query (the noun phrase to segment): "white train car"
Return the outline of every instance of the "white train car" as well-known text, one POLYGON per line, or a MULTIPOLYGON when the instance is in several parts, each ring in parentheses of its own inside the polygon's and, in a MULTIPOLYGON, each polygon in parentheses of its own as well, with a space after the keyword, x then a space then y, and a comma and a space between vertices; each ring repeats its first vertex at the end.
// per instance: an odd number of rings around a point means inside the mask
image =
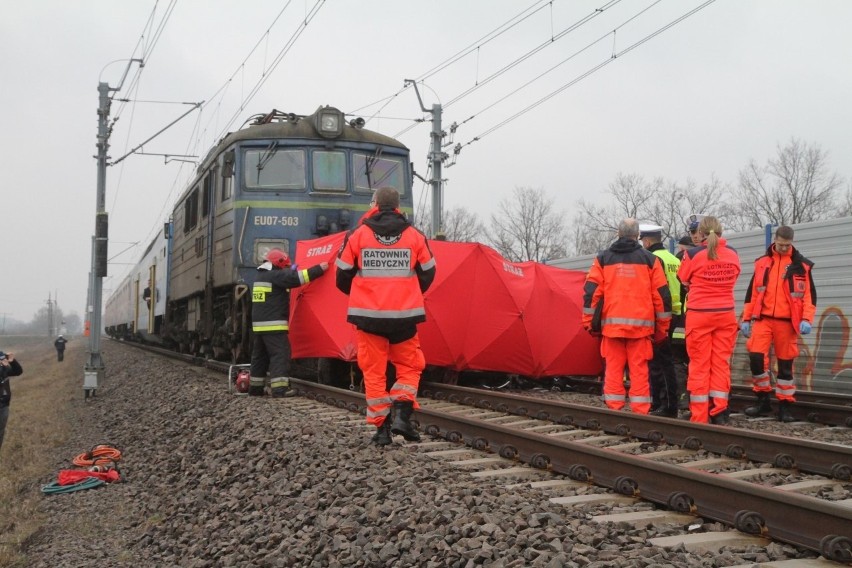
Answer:
MULTIPOLYGON (((852 394, 852 350, 849 345, 852 331, 852 242, 849 238, 849 229, 852 225, 850 216, 830 220, 792 225, 795 231, 794 246, 815 263, 813 273, 817 294, 817 310, 812 333, 799 338, 800 354, 794 364, 794 373, 800 390, 846 394, 852 394)), ((739 233, 724 233, 726 240, 739 254, 742 270, 735 289, 737 314, 741 315, 747 287, 753 273, 753 261, 765 252, 774 237, 774 227, 769 230, 756 230, 739 233)), ((739 336, 733 358, 732 383, 740 385, 750 385, 750 374, 745 339, 739 336)), ((548 263, 554 266, 568 269, 588 271, 595 255, 585 255, 581 257, 558 259, 548 263)))
POLYGON ((154 343, 160 343, 160 332, 164 319, 168 295, 171 223, 167 223, 148 246, 139 261, 114 291, 106 303, 103 318, 105 331, 110 337, 154 343))

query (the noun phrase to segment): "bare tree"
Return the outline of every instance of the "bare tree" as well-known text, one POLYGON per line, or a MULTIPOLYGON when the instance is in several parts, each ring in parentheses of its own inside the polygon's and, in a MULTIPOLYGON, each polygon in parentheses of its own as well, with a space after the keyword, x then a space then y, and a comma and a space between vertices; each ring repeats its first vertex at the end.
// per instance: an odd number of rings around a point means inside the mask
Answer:
POLYGON ((847 184, 846 190, 842 198, 838 212, 838 217, 852 216, 852 179, 847 184))
POLYGON ((511 199, 504 199, 499 203, 497 213, 491 215, 488 236, 491 245, 507 259, 517 262, 532 260, 541 261, 565 256, 567 238, 564 215, 555 209, 553 199, 547 195, 543 189, 516 187, 511 199))
MULTIPOLYGON (((445 210, 442 220, 444 240, 459 242, 484 242, 486 238, 486 230, 485 226, 476 213, 470 211, 464 207, 456 207, 445 210)), ((415 217, 414 225, 429 238, 434 238, 431 220, 431 209, 427 208, 415 217)))
POLYGON ((844 182, 839 175, 829 171, 828 153, 815 144, 810 145, 793 138, 786 147, 777 146, 777 157, 767 160, 766 166, 760 166, 753 159, 739 174, 739 186, 735 192, 732 204, 732 213, 736 214, 743 229, 759 228, 768 223, 787 225, 821 220, 834 217, 837 212, 837 193, 844 182))
POLYGON ((663 226, 664 236, 677 238, 686 231, 684 220, 690 213, 715 214, 720 216, 728 189, 719 179, 712 175, 711 181, 700 186, 690 178, 683 184, 658 178, 647 182, 642 175, 618 173, 614 181, 609 184, 608 192, 612 199, 607 205, 600 206, 582 200, 578 202, 579 212, 573 218, 569 250, 576 255, 593 253, 609 245, 616 236, 618 223, 623 219, 631 217, 663 226))

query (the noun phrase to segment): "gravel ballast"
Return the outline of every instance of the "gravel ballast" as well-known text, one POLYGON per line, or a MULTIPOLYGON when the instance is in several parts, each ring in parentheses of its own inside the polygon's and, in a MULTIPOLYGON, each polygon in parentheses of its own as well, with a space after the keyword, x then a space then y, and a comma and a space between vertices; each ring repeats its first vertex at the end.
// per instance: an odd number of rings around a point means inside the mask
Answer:
MULTIPOLYGON (((468 472, 454 468, 401 441, 382 449, 370 444, 371 429, 317 416, 305 399, 263 399, 229 395, 224 375, 157 357, 121 344, 108 343, 103 351, 108 375, 94 399, 74 401, 79 417, 67 448, 57 449, 56 470, 71 468, 71 458, 99 443, 112 443, 124 451, 121 467, 127 481, 91 490, 43 498, 48 522, 26 545, 27 566, 51 568, 62 566, 313 567, 372 566, 461 567, 629 567, 641 566, 716 567, 811 556, 790 546, 698 553, 652 547, 646 539, 682 532, 683 527, 635 527, 591 524, 587 518, 602 511, 591 508, 567 508, 547 502, 556 493, 523 487, 510 488, 473 479, 468 472)), ((723 530, 710 522, 698 530, 723 530)))

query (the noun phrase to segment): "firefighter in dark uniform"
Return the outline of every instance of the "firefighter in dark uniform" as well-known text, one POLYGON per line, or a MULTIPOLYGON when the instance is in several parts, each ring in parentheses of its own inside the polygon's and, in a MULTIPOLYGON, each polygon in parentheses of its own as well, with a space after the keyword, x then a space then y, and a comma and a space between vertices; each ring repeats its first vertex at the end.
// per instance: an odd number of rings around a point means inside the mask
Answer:
POLYGON ((293 270, 290 266, 290 257, 281 249, 270 249, 265 257, 265 261, 258 267, 258 274, 252 289, 252 324, 253 338, 249 392, 250 396, 263 396, 267 371, 271 376, 269 381, 271 397, 289 397, 295 394, 290 387, 289 378, 291 352, 288 334, 289 328, 290 289, 301 286, 323 275, 329 266, 326 261, 307 269, 293 270))
POLYGON ((417 333, 417 324, 426 320, 423 295, 435 277, 435 260, 424 235, 411 225, 399 208, 399 194, 395 188, 383 187, 376 191, 372 208, 367 212, 358 227, 348 234, 337 259, 336 286, 349 296, 347 320, 356 326, 357 362, 363 372, 367 407, 367 423, 377 427, 372 443, 384 447, 392 442, 391 433, 402 435, 408 441, 418 441, 421 437, 409 420, 417 404, 416 397, 425 360, 417 333), (388 390, 386 371, 388 361, 396 367, 396 380, 388 390))

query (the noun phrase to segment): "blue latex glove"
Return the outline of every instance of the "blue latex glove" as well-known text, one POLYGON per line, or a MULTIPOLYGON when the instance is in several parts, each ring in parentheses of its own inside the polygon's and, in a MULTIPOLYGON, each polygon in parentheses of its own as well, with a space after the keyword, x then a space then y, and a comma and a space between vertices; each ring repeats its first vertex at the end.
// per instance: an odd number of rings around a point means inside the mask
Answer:
POLYGON ((802 335, 807 335, 811 332, 812 328, 811 324, 809 322, 805 321, 801 321, 800 323, 799 330, 802 335))
POLYGON ((740 330, 744 337, 749 338, 751 334, 751 327, 750 322, 745 321, 740 324, 740 330))

